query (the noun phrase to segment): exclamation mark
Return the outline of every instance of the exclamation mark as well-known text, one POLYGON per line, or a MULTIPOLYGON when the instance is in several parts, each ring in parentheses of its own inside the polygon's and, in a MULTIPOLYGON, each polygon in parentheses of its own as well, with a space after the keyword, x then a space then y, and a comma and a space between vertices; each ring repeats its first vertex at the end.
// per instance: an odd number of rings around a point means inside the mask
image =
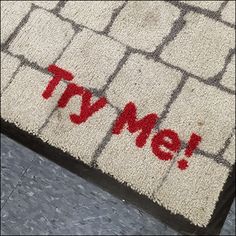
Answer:
MULTIPOLYGON (((189 157, 187 158, 191 157, 191 156, 201 141, 201 137, 194 133, 193 132, 188 143, 187 147, 185 151, 185 156, 189 157)), ((188 161, 184 159, 182 159, 178 161, 178 168, 182 170, 185 170, 188 166, 188 161)))

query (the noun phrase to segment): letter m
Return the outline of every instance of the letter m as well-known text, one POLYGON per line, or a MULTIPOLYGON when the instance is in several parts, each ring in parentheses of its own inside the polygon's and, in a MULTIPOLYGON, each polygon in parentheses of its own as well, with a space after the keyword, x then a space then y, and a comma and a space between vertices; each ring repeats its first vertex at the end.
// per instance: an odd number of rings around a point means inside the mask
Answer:
POLYGON ((137 136, 136 141, 136 145, 141 148, 145 145, 148 138, 151 132, 151 131, 154 127, 158 118, 158 116, 154 113, 146 115, 145 117, 139 120, 137 120, 136 115, 136 107, 134 103, 130 102, 129 102, 119 116, 116 121, 112 131, 113 134, 120 134, 126 123, 128 124, 128 128, 129 132, 133 133, 139 131, 140 129, 140 134, 137 136))

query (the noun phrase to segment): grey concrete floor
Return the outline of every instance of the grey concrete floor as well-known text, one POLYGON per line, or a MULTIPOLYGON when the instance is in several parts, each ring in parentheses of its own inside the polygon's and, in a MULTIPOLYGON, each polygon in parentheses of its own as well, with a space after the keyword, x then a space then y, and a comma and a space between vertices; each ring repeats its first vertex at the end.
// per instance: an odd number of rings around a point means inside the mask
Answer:
MULTIPOLYGON (((120 235, 178 235, 178 233, 148 214, 130 204, 119 199, 108 193, 91 183, 46 159, 34 152, 1 134, 1 235, 56 235, 60 234, 81 235, 103 235, 107 234, 120 235)), ((223 235, 235 235, 235 201, 234 201, 221 233, 223 235)))

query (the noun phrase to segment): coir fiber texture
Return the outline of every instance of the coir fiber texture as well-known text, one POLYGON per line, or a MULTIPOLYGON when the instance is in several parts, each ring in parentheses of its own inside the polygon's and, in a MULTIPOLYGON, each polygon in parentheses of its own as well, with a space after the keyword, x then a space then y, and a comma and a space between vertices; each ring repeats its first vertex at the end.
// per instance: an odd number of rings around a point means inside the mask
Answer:
POLYGON ((114 178, 117 186, 126 186, 133 191, 135 198, 144 197, 150 206, 161 213, 157 216, 164 221, 180 222, 182 232, 218 232, 227 212, 223 214, 223 209, 228 209, 234 195, 233 182, 235 153, 235 1, 101 1, 1 1, 1 115, 3 131, 15 137, 17 136, 39 147, 48 149, 64 161, 74 165, 84 163, 88 168, 100 173, 101 178, 114 178))

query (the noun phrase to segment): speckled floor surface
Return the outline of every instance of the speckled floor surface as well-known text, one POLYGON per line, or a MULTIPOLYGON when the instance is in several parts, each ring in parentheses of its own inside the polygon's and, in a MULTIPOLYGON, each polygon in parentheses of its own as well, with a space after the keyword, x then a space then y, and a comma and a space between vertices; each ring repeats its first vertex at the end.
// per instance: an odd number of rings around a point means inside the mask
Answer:
MULTIPOLYGON (((117 198, 108 193, 91 183, 51 162, 5 136, 1 134, 1 235, 15 235, 19 234, 40 235, 70 234, 79 235, 87 234, 102 235, 106 234, 125 235, 177 235, 179 234, 148 214, 138 209, 132 205, 117 198)), ((220 235, 235 235, 235 200, 222 230, 220 235)))

